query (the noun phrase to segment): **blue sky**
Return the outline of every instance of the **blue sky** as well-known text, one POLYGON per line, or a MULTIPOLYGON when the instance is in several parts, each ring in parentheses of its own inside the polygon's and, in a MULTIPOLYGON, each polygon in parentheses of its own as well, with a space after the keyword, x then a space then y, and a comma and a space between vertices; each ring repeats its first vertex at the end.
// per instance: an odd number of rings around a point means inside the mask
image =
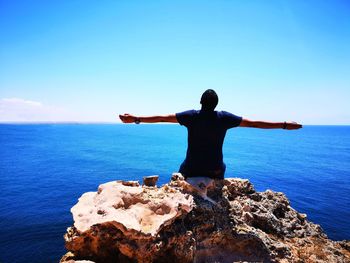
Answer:
POLYGON ((117 122, 116 115, 125 112, 138 115, 167 114, 200 107, 199 102, 202 92, 209 88, 216 90, 220 99, 218 109, 229 111, 249 119, 278 121, 293 120, 305 124, 350 124, 350 1, 289 1, 285 0, 275 1, 135 1, 32 1, 0 0, 0 121, 52 121, 117 122))

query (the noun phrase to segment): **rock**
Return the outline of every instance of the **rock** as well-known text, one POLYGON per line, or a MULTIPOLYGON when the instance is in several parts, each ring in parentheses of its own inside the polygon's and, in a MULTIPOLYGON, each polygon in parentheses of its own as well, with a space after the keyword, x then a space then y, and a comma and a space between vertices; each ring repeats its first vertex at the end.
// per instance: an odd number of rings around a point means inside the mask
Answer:
POLYGON ((73 216, 75 229, 81 233, 87 231, 93 226, 98 224, 109 223, 114 224, 117 228, 126 233, 134 232, 143 235, 147 237, 151 235, 155 236, 164 225, 171 224, 175 219, 183 214, 191 211, 193 207, 193 198, 178 191, 172 191, 162 188, 152 188, 140 187, 139 184, 130 184, 123 182, 117 181, 107 183, 99 186, 97 193, 91 192, 83 194, 79 201, 71 210, 73 216))
POLYGON ((344 241, 339 241, 339 243, 342 247, 350 252, 350 241, 348 240, 342 240, 344 241))
POLYGON ((212 184, 206 185, 205 194, 187 183, 180 174, 174 174, 170 182, 160 188, 141 186, 137 183, 117 181, 100 185, 98 191, 83 194, 76 205, 71 209, 75 225, 67 229, 65 236, 66 247, 69 251, 60 262, 80 262, 77 260, 89 260, 97 262, 243 262, 350 262, 349 241, 336 242, 328 239, 320 226, 308 221, 305 214, 300 214, 291 207, 288 198, 282 193, 270 191, 257 192, 248 180, 233 178, 217 180, 212 184))
POLYGON ((156 186, 157 181, 159 177, 158 175, 154 175, 152 176, 147 176, 143 177, 143 185, 148 186, 156 186))

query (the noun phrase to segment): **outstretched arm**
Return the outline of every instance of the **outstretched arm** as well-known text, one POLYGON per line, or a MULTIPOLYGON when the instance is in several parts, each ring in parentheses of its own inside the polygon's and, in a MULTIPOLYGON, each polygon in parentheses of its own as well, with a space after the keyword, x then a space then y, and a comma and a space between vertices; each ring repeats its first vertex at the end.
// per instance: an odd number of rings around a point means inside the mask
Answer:
POLYGON ((141 123, 139 122, 150 123, 167 122, 174 123, 178 123, 177 119, 175 114, 160 116, 159 115, 153 116, 136 116, 128 114, 122 114, 124 115, 119 115, 119 117, 122 121, 124 123, 141 123))
POLYGON ((254 128, 271 129, 278 129, 278 128, 290 130, 303 128, 302 127, 302 125, 295 122, 273 122, 257 121, 253 121, 246 119, 242 119, 242 121, 240 125, 240 127, 250 127, 254 128))

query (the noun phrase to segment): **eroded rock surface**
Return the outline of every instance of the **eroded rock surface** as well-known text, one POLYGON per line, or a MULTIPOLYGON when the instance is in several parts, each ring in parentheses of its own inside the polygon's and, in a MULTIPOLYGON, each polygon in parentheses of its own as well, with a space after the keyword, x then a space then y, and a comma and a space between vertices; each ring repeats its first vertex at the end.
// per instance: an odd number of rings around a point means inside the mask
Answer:
POLYGON ((268 190, 264 192, 256 192, 252 184, 247 180, 236 178, 215 181, 206 192, 209 199, 203 198, 203 194, 188 186, 180 174, 173 174, 171 182, 161 187, 142 187, 136 182, 127 182, 117 181, 104 184, 99 187, 97 192, 85 193, 71 210, 74 218, 74 226, 69 228, 65 235, 66 247, 69 251, 60 262, 78 262, 78 260, 90 260, 96 262, 289 262, 350 262, 349 241, 338 242, 329 240, 322 230, 320 226, 308 221, 306 215, 299 213, 291 207, 289 201, 284 194, 268 190))

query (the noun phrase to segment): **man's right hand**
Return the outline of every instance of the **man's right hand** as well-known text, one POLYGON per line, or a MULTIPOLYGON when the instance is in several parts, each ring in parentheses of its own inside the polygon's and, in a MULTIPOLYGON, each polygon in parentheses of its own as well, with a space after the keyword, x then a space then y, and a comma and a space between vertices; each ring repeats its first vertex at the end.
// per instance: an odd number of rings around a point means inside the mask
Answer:
POLYGON ((302 125, 295 122, 286 122, 285 129, 290 130, 298 129, 302 128, 302 125))
POLYGON ((126 113, 122 115, 119 115, 119 117, 123 123, 131 123, 135 122, 135 121, 137 117, 126 113))

